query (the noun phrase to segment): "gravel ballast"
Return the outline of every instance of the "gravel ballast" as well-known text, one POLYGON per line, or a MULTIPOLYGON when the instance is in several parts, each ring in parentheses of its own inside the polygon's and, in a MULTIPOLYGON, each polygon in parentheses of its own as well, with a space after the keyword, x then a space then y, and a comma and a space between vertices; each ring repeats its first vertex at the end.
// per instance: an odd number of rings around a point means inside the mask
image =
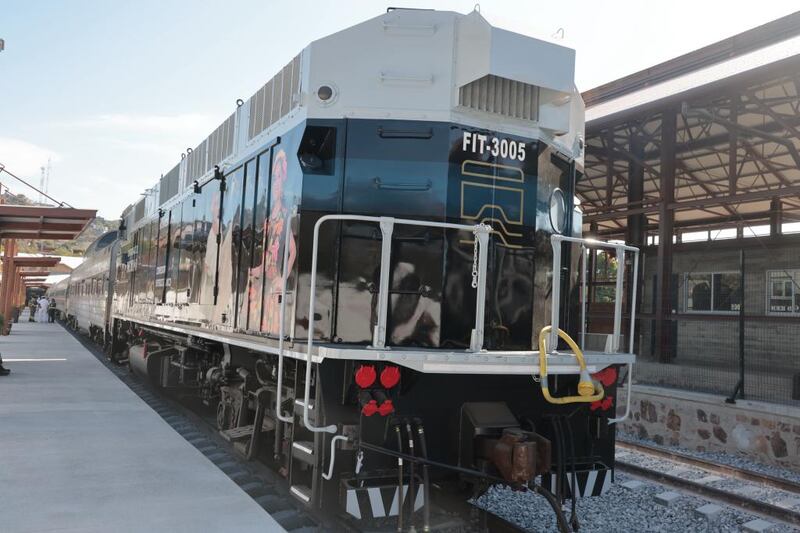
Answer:
POLYGON ((730 465, 734 467, 747 469, 760 473, 788 480, 796 483, 800 483, 800 472, 758 462, 742 455, 708 451, 697 451, 681 447, 676 447, 661 445, 647 439, 642 439, 630 433, 617 432, 617 439, 622 442, 641 443, 652 447, 681 453, 720 464, 730 465))
MULTIPOLYGON (((620 485, 635 478, 617 472, 615 482, 607 493, 602 496, 578 499, 577 511, 581 532, 597 533, 618 532, 740 532, 744 524, 759 517, 722 505, 721 511, 715 515, 713 524, 698 515, 695 510, 710 502, 684 493, 668 506, 656 505, 654 497, 668 489, 661 485, 647 481, 640 487, 634 490, 625 489, 620 485)), ((506 487, 496 486, 491 488, 477 500, 476 504, 531 532, 548 532, 557 531, 554 513, 544 498, 529 491, 523 492, 514 491, 506 487)), ((769 532, 776 533, 796 531, 788 526, 776 525, 769 532)), ((566 501, 564 506, 567 520, 570 516, 570 502, 566 501)))

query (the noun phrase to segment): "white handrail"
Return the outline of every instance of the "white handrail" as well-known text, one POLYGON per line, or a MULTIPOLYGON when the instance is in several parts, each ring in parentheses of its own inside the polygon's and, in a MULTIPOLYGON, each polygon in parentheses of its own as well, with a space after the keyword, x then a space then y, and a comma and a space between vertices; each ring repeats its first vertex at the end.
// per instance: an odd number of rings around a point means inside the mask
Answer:
MULTIPOLYGON (((582 344, 585 336, 585 326, 586 274, 587 263, 584 258, 583 247, 615 249, 617 253, 618 268, 615 286, 614 325, 612 337, 612 352, 619 353, 621 332, 623 284, 625 268, 625 252, 633 252, 632 291, 632 299, 628 345, 628 353, 633 353, 634 346, 636 305, 638 282, 639 248, 623 244, 608 243, 591 239, 554 234, 550 237, 553 249, 553 273, 551 299, 551 315, 552 331, 549 346, 557 347, 560 304, 560 297, 561 243, 565 242, 581 244, 582 248, 581 278, 582 290, 581 298, 582 336, 582 344)), ((627 377, 626 406, 624 414, 618 418, 609 419, 608 424, 614 424, 627 419, 630 413, 633 364, 629 362, 627 377)))
MULTIPOLYGON (((633 353, 634 343, 634 329, 637 297, 638 281, 638 266, 639 256, 638 252, 634 254, 634 262, 632 274, 633 285, 632 292, 631 321, 629 336, 629 353, 633 353)), ((622 416, 609 419, 608 423, 611 425, 625 420, 630 416, 631 398, 632 380, 633 364, 627 364, 628 369, 626 391, 626 406, 624 414, 622 416)))
POLYGON ((281 299, 279 315, 279 321, 278 360, 276 401, 276 405, 275 409, 277 418, 281 421, 286 422, 293 422, 293 417, 283 415, 281 407, 282 395, 283 368, 284 356, 285 319, 286 293, 288 277, 288 260, 290 247, 291 225, 292 218, 296 215, 297 211, 296 206, 288 219, 284 239, 284 251, 282 265, 282 278, 281 299))
MULTIPOLYGON (((483 321, 485 302, 485 275, 488 252, 488 235, 492 231, 490 226, 484 224, 472 225, 382 217, 361 215, 329 214, 319 218, 314 225, 312 245, 312 258, 308 318, 308 330, 306 350, 306 365, 303 416, 304 425, 309 431, 318 432, 337 433, 337 425, 318 427, 312 424, 309 417, 309 411, 312 357, 314 337, 316 286, 319 240, 319 230, 323 223, 334 220, 358 221, 380 223, 382 231, 382 240, 384 235, 392 235, 387 230, 395 225, 406 225, 460 230, 473 232, 479 245, 477 289, 480 297, 477 302, 476 317, 476 326, 471 338, 471 351, 482 348, 483 340, 483 321)), ((382 241, 382 274, 386 264, 385 287, 381 286, 379 290, 385 294, 379 294, 380 305, 388 305, 388 251, 391 247, 384 246, 382 241)))

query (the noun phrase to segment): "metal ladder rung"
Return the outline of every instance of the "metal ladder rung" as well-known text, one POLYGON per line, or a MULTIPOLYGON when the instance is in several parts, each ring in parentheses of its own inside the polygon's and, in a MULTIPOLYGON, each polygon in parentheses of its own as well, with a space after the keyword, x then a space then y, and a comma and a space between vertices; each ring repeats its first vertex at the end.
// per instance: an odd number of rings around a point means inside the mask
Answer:
POLYGON ((290 493, 305 503, 310 503, 311 499, 311 489, 305 486, 301 485, 293 485, 290 489, 290 493))

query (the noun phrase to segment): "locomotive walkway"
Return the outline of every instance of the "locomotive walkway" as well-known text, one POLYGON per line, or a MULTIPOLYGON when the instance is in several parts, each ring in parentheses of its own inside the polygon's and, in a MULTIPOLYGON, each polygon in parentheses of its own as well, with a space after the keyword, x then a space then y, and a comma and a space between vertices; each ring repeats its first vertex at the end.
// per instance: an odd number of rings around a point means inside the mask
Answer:
POLYGON ((209 460, 184 439, 58 324, 19 322, 0 343, 0 351, 12 373, 0 380, 0 530, 7 533, 38 532, 224 532, 284 531, 278 523, 209 460))

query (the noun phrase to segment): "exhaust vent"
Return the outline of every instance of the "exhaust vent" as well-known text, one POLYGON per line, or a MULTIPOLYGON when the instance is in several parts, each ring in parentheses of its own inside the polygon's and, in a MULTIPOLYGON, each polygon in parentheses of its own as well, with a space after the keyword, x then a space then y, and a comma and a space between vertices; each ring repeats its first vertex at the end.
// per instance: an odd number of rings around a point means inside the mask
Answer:
POLYGON ((187 187, 195 180, 200 178, 233 153, 235 129, 235 113, 233 113, 219 126, 215 129, 213 133, 187 155, 186 171, 183 186, 187 187))
POLYGON ((539 87, 521 82, 492 75, 488 75, 459 88, 459 105, 468 108, 476 110, 524 120, 538 121, 539 87))
POLYGON ((145 199, 143 198, 134 206, 134 221, 137 222, 141 220, 144 216, 145 210, 145 199))
POLYGON ((173 197, 178 193, 179 185, 179 175, 180 165, 177 165, 161 178, 159 192, 159 205, 161 205, 173 197))
POLYGON ((300 89, 300 56, 299 54, 250 98, 250 117, 248 133, 248 139, 251 139, 288 114, 290 110, 296 106, 299 101, 300 89))

